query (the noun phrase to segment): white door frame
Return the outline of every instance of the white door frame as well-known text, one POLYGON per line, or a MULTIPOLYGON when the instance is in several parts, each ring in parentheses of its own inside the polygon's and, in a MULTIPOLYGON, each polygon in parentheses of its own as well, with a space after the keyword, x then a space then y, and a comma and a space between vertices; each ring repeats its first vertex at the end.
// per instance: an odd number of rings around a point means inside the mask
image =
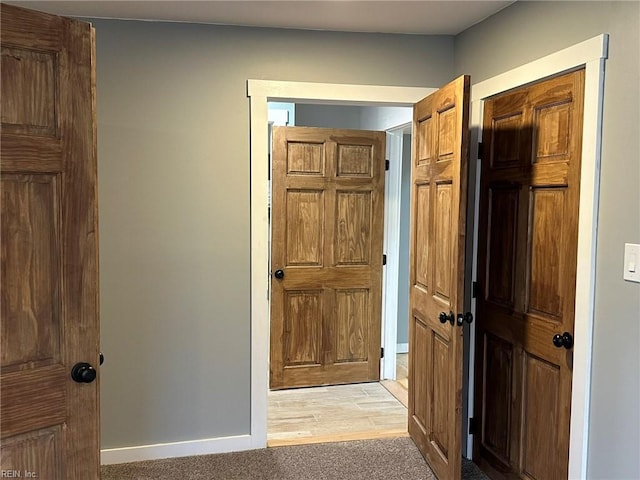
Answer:
MULTIPOLYGON (((604 66, 608 53, 608 35, 603 34, 473 85, 471 92, 471 129, 470 158, 477 158, 478 139, 482 138, 482 124, 484 99, 511 89, 585 65, 584 107, 577 251, 573 377, 571 407, 569 460, 569 479, 586 479, 591 376, 592 342, 595 294, 596 242, 601 152, 602 112, 604 92, 604 66)), ((470 344, 469 405, 473 410, 474 390, 475 324, 471 325, 470 344)), ((472 280, 478 278, 477 263, 478 225, 476 220, 474 227, 472 280)), ((474 218, 478 218, 479 210, 480 168, 476 172, 475 209, 474 218)), ((472 452, 473 437, 467 436, 467 452, 472 452)), ((471 309, 475 315, 476 302, 473 298, 471 309)))
POLYGON ((387 152, 390 166, 385 185, 384 251, 387 255, 387 264, 383 272, 383 300, 382 339, 384 350, 384 356, 382 360, 381 379, 396 380, 397 331, 399 287, 400 220, 401 212, 403 148, 403 136, 406 131, 411 131, 413 125, 409 122, 387 129, 387 152))
MULTIPOLYGON (((477 143, 481 132, 483 99, 510 89, 580 66, 585 65, 585 92, 579 218, 578 223, 578 255, 575 312, 575 339, 570 432, 569 479, 586 478, 593 322, 595 295, 595 264, 604 81, 604 65, 608 49, 608 36, 603 34, 474 85, 471 94, 471 129, 470 158, 477 158, 477 143)), ((265 448, 267 438, 267 400, 269 369, 269 334, 268 209, 268 171, 267 104, 269 100, 311 103, 395 106, 410 106, 436 89, 429 88, 369 86, 256 80, 249 79, 247 84, 250 101, 251 265, 251 374, 250 441, 252 448, 265 448)), ((472 279, 477 279, 477 222, 474 223, 472 279)), ((469 381, 469 407, 473 408, 474 384, 473 362, 471 359, 469 381)), ((475 327, 472 323, 470 342, 470 359, 474 358, 475 327)), ((474 218, 478 219, 479 171, 476 176, 476 197, 474 218)), ((468 452, 472 452, 472 436, 467 437, 468 452)), ((475 314, 475 302, 472 298, 472 310, 475 314)))
POLYGON ((383 269, 382 288, 382 318, 381 339, 385 354, 381 360, 381 379, 395 380, 395 361, 397 336, 398 280, 399 256, 391 254, 391 244, 399 244, 400 192, 402 139, 387 129, 386 134, 386 158, 391 162, 385 181, 384 210, 384 223, 383 252, 387 257, 387 263, 383 269))
MULTIPOLYGON (((302 103, 412 107, 414 103, 433 92, 437 88, 354 85, 255 80, 247 81, 250 106, 251 196, 251 422, 251 446, 257 448, 265 448, 267 437, 267 402, 269 367, 269 324, 270 318, 268 257, 268 213, 267 209, 268 193, 268 128, 267 101, 286 101, 302 103)), ((399 169, 401 165, 397 163, 390 168, 388 181, 395 184, 395 179, 400 177, 399 169)), ((388 261, 387 268, 392 260, 394 247, 390 242, 387 246, 388 261)), ((384 279, 390 283, 394 279, 390 275, 384 279)), ((395 280, 397 285, 397 266, 395 280)))

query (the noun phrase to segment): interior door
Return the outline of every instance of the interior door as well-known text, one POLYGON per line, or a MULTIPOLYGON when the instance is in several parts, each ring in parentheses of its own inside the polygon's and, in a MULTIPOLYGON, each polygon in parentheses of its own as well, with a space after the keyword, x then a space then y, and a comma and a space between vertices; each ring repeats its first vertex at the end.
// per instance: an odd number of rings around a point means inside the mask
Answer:
POLYGON ((463 341, 463 324, 470 321, 472 317, 463 315, 464 301, 464 283, 465 237, 468 155, 468 128, 470 77, 462 76, 416 104, 414 108, 413 130, 415 139, 412 163, 410 281, 409 368, 409 433, 439 479, 461 479, 463 341))
POLYGON ((1 174, 1 380, 1 468, 4 476, 63 480, 99 478, 99 435, 98 382, 93 380, 99 357, 98 327, 96 169, 94 106, 94 74, 93 29, 87 23, 34 12, 2 4, 1 9, 1 174), (72 367, 81 362, 91 363, 75 369, 78 382, 71 379, 72 367))
POLYGON ((477 305, 476 416, 481 417, 481 429, 474 457, 510 478, 549 480, 568 478, 568 460, 576 266, 584 69, 514 90, 484 101, 483 146, 479 235, 479 296, 477 305))
POLYGON ((381 340, 381 311, 384 183, 385 177, 385 132, 342 130, 301 127, 273 127, 272 193, 272 247, 270 385, 271 389, 361 382, 379 380, 381 340))

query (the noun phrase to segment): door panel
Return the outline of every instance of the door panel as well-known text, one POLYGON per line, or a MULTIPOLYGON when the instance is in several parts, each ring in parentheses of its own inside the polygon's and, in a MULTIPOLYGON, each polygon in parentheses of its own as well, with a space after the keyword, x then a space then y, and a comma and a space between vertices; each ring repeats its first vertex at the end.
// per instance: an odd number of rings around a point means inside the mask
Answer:
POLYGON ((554 334, 573 333, 580 157, 584 71, 580 70, 500 95, 486 101, 484 109, 483 144, 487 146, 487 155, 482 160, 479 236, 479 296, 477 310, 476 391, 482 393, 476 397, 475 413, 483 418, 480 441, 476 443, 475 457, 511 478, 536 479, 558 479, 567 477, 572 363, 572 349, 553 344, 554 334))
POLYGON ((529 229, 530 257, 529 263, 530 277, 528 292, 528 313, 534 313, 552 320, 557 319, 561 314, 560 304, 561 294, 560 290, 561 272, 560 268, 561 258, 562 236, 564 220, 563 215, 564 189, 552 188, 532 188, 530 197, 531 213, 531 228, 529 229))
POLYGON ((321 363, 318 341, 322 335, 321 329, 323 314, 323 291, 288 291, 286 297, 285 330, 287 334, 285 347, 285 366, 306 365, 317 365, 321 363))
POLYGON ((415 186, 416 197, 414 205, 415 211, 415 218, 423 220, 416 224, 416 228, 414 250, 414 264, 415 286, 425 291, 429 291, 429 254, 431 250, 429 231, 430 219, 430 210, 431 184, 420 184, 415 186))
POLYGON ((336 292, 336 330, 337 334, 336 351, 336 362, 366 361, 367 357, 368 333, 368 325, 366 320, 370 317, 368 313, 370 299, 368 289, 338 289, 336 292))
POLYGON ((370 381, 379 380, 381 312, 385 133, 381 132, 294 127, 276 127, 273 131, 272 271, 282 270, 283 278, 273 277, 271 284, 271 335, 270 388, 283 388, 370 381))
POLYGON ((1 329, 1 471, 50 479, 99 479, 99 435, 98 382, 80 384, 73 381, 70 374, 73 365, 84 360, 98 366, 97 210, 94 105, 94 71, 93 30, 87 23, 34 12, 2 4, 1 9, 2 134, 1 145, 1 286, 2 306, 1 329))
POLYGON ((435 226, 433 240, 434 254, 435 284, 435 295, 447 305, 451 306, 449 302, 451 298, 451 289, 452 285, 451 278, 451 238, 452 218, 451 214, 452 192, 452 185, 449 183, 435 185, 436 194, 435 192, 436 204, 434 205, 435 213, 435 226))
POLYGON ((336 191, 336 208, 335 233, 337 237, 334 249, 335 255, 335 265, 368 265, 371 261, 370 249, 371 245, 371 192, 336 191))
POLYGON ((559 366, 548 362, 541 358, 525 353, 524 378, 523 419, 523 446, 522 473, 533 478, 557 478, 556 464, 558 435, 549 435, 549 425, 556 426, 559 420, 559 394, 558 387, 560 383, 559 366))
POLYGON ((487 296, 495 303, 508 307, 514 307, 515 274, 516 261, 515 252, 517 228, 518 196, 518 189, 511 187, 491 188, 488 192, 489 197, 488 214, 488 254, 497 267, 488 272, 487 283, 487 296))
POLYGON ((294 266, 323 266, 323 254, 322 241, 324 237, 323 233, 324 205, 323 192, 311 190, 293 190, 287 192, 286 205, 286 214, 288 219, 286 232, 287 236, 287 265, 294 266))
POLYGON ((511 345, 497 337, 488 335, 486 339, 484 357, 487 371, 496 372, 486 378, 486 389, 492 392, 493 403, 486 405, 485 416, 486 420, 485 441, 487 447, 495 455, 504 461, 508 458, 510 449, 509 432, 510 406, 512 395, 513 350, 511 345))
POLYGON ((463 358, 462 327, 457 325, 455 315, 464 312, 464 264, 468 147, 469 77, 464 76, 447 85, 415 105, 413 126, 415 134, 412 174, 412 207, 410 277, 409 379, 409 433, 439 479, 459 479, 461 475, 462 393, 462 376, 463 358), (441 311, 448 315, 452 312, 453 324, 441 322, 439 318, 441 311))

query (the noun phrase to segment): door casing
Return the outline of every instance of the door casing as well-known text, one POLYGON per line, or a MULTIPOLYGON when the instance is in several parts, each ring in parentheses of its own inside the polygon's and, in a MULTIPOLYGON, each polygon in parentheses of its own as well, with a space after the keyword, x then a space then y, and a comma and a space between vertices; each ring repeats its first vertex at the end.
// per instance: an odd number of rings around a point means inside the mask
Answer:
MULTIPOLYGON (((569 457, 569 478, 585 478, 586 472, 593 316, 594 309, 595 261, 600 153, 604 75, 604 61, 607 57, 608 35, 603 34, 474 85, 471 92, 470 159, 477 159, 477 146, 481 128, 483 99, 496 94, 585 64, 585 94, 578 244, 578 255, 575 316, 585 320, 576 323, 575 338, 570 452, 569 457)), ((415 102, 432 92, 436 88, 393 87, 256 80, 250 79, 247 83, 250 102, 251 200, 251 426, 249 448, 266 448, 269 336, 268 218, 267 214, 268 182, 267 101, 288 101, 304 103, 391 106, 412 106, 415 102)), ((474 221, 472 278, 476 279, 477 227, 474 221)), ((469 368, 469 405, 473 405, 473 368, 469 368)), ((475 161, 470 163, 470 177, 479 180, 475 161)), ((477 218, 478 190, 476 188, 474 203, 473 219, 477 218)), ((472 327, 469 341, 472 359, 475 332, 472 327)), ((472 451, 472 436, 467 436, 467 451, 472 451)), ((475 302, 472 298, 472 311, 475 311, 475 302)))
MULTIPOLYGON (((396 358, 398 347, 397 334, 399 306, 398 297, 400 285, 398 276, 400 267, 401 205, 403 165, 403 133, 411 133, 412 125, 411 118, 412 110, 407 108, 409 117, 407 122, 386 130, 387 136, 387 149, 390 165, 385 186, 384 246, 387 257, 387 263, 383 271, 383 282, 382 345, 384 349, 384 357, 382 361, 381 379, 390 380, 396 380, 396 358)), ((408 309, 408 296, 406 302, 408 309)))
MULTIPOLYGON (((471 86, 471 96, 470 143, 470 158, 478 159, 478 142, 482 137, 482 126, 484 99, 511 89, 585 65, 585 81, 578 231, 578 257, 576 269, 576 284, 573 381, 571 405, 569 460, 569 479, 586 478, 587 460, 591 371, 592 333, 594 316, 597 215, 599 194, 600 148, 602 125, 602 111, 604 91, 604 63, 608 53, 608 35, 603 34, 471 86)), ((475 177, 474 219, 478 218, 480 188, 478 162, 470 162, 470 178, 475 177)), ((472 279, 477 280, 478 234, 477 222, 474 221, 472 279)), ((469 406, 474 404, 474 365, 472 360, 469 367, 469 406)), ((470 359, 475 358, 475 326, 470 333, 470 359)), ((467 451, 473 451, 473 436, 468 436, 467 451)), ((475 315, 476 302, 473 298, 471 308, 475 315)))

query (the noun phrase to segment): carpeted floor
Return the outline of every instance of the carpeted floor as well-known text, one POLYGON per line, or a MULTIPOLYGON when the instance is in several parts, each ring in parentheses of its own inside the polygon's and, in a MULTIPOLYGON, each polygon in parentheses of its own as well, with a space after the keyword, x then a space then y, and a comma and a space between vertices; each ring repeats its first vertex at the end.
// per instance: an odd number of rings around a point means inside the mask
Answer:
MULTIPOLYGON (((399 438, 279 447, 223 454, 186 457, 106 466, 102 466, 102 480, 332 480, 436 480, 411 439, 399 438)), ((463 460, 463 480, 482 480, 487 479, 474 464, 463 460)))

